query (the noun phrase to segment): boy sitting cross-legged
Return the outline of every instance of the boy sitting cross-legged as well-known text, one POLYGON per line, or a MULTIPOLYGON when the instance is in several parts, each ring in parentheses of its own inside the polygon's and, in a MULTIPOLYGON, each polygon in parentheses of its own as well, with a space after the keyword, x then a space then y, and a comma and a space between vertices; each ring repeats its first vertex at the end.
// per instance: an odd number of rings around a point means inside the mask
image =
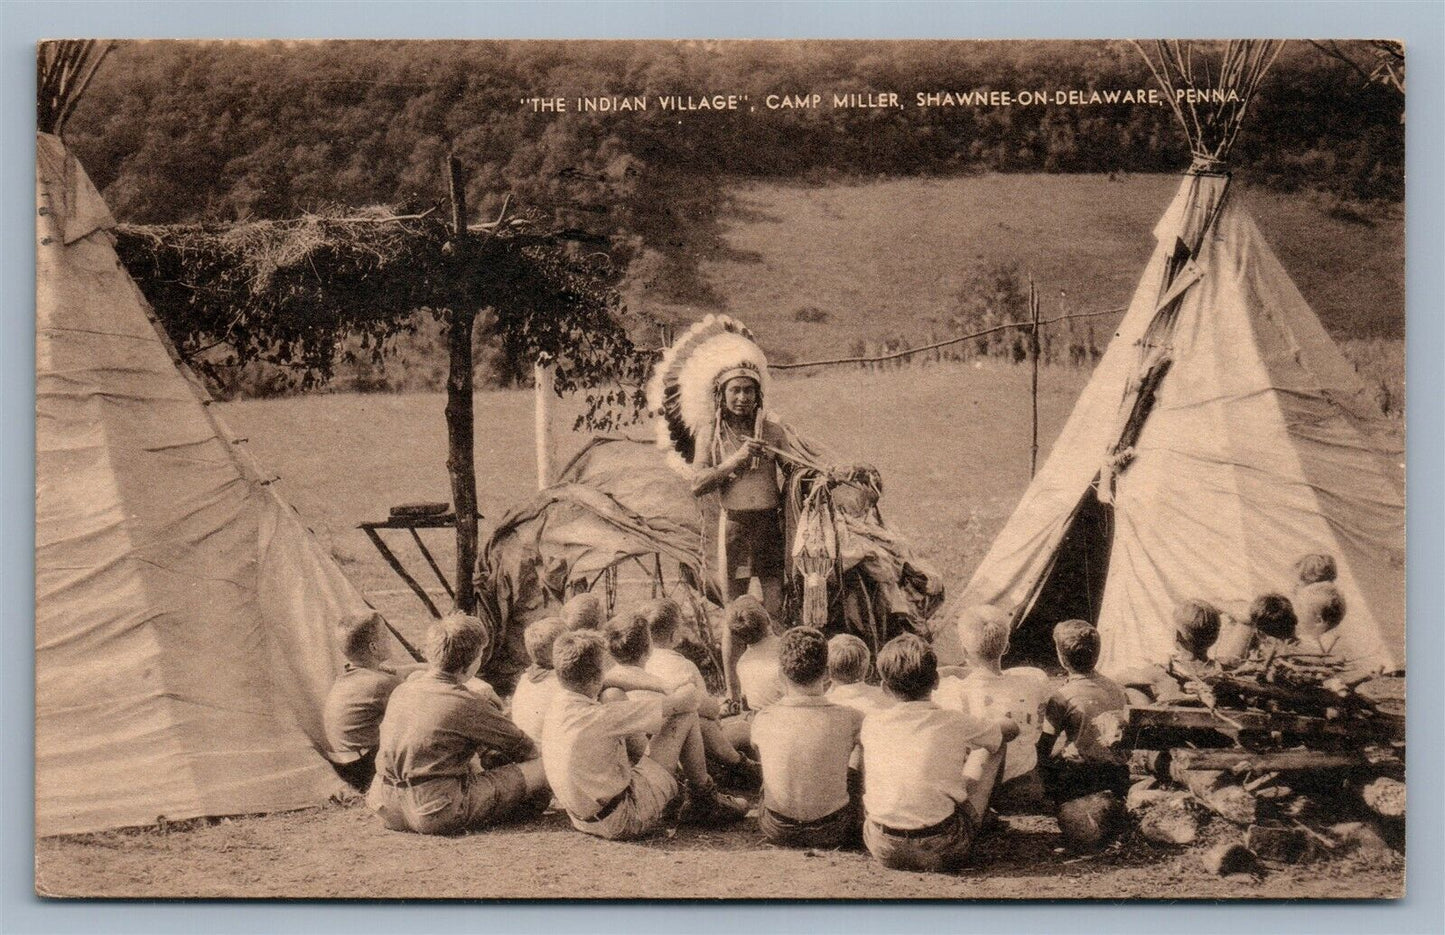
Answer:
POLYGON ((991 792, 1004 763, 1005 743, 1018 735, 1018 727, 1007 718, 982 721, 960 711, 940 709, 930 698, 938 683, 937 657, 931 647, 917 635, 905 634, 892 639, 878 654, 877 665, 884 689, 897 703, 866 716, 860 734, 866 778, 864 840, 869 852, 885 866, 896 869, 935 871, 957 867, 966 857, 986 811, 991 792))
POLYGON ((1009 614, 989 604, 966 608, 960 615, 957 626, 969 673, 961 679, 946 679, 933 698, 942 707, 962 710, 982 720, 1008 716, 1019 728, 1019 736, 1008 743, 1006 764, 994 797, 1008 796, 1017 802, 1033 802, 1040 799, 1043 791, 1036 770, 1038 741, 1043 728, 1043 708, 1049 693, 1048 677, 1042 670, 1030 667, 1002 668, 1002 658, 1008 649, 1011 626, 1009 614))
POLYGON ((381 726, 376 765, 377 778, 368 795, 368 802, 380 815, 387 828, 431 834, 447 834, 478 828, 524 805, 544 806, 546 785, 542 764, 531 741, 488 700, 465 686, 479 670, 489 639, 479 619, 454 612, 432 623, 425 645, 429 668, 414 674, 394 691, 381 726), (482 771, 472 760, 479 755, 489 762, 506 761, 482 771))
POLYGON ((341 778, 359 791, 365 791, 373 779, 380 727, 390 697, 405 675, 425 666, 410 665, 395 667, 387 662, 382 642, 383 617, 375 611, 347 614, 337 623, 337 631, 346 665, 329 690, 323 711, 323 723, 330 749, 329 757, 341 778))
POLYGON ((1050 697, 1045 708, 1045 721, 1040 747, 1044 758, 1039 765, 1048 791, 1057 803, 1067 802, 1097 792, 1109 791, 1122 794, 1128 788, 1128 764, 1123 754, 1103 745, 1098 717, 1127 710, 1129 700, 1122 686, 1095 670, 1100 650, 1099 631, 1083 620, 1067 620, 1056 625, 1053 635, 1058 660, 1068 674, 1063 684, 1050 697))
POLYGON ((640 612, 646 621, 652 648, 644 664, 644 671, 671 685, 689 682, 698 691, 700 727, 709 760, 722 769, 726 786, 756 791, 761 779, 759 765, 740 750, 748 744, 747 732, 741 732, 739 737, 731 737, 721 724, 722 710, 718 700, 708 693, 706 682, 696 664, 677 651, 682 638, 680 604, 669 598, 659 598, 642 605, 640 612))
POLYGON ((759 753, 763 774, 763 796, 759 824, 766 839, 773 844, 797 847, 838 847, 856 838, 861 818, 856 793, 850 794, 859 784, 849 782, 849 760, 857 743, 863 715, 855 709, 832 703, 825 696, 828 686, 828 644, 822 632, 809 626, 790 629, 780 639, 779 660, 786 691, 782 698, 758 713, 752 726, 752 740, 759 753))
MULTIPOLYGON (((732 666, 733 672, 726 680, 729 685, 736 685, 740 697, 734 697, 733 701, 740 701, 753 711, 760 710, 783 696, 783 686, 778 666, 779 639, 775 632, 772 618, 761 602, 750 595, 743 595, 732 602, 727 609, 726 622, 734 646, 744 647, 732 666)), ((729 662, 724 659, 725 669, 729 662)))
POLYGON ((540 742, 542 726, 548 708, 557 690, 557 681, 552 664, 552 646, 555 640, 565 629, 560 617, 545 617, 528 624, 523 635, 525 649, 532 664, 519 678, 511 702, 511 719, 535 743, 540 742))
POLYGON ((553 662, 561 689, 550 708, 543 729, 543 762, 555 795, 579 831, 614 840, 639 838, 659 829, 668 806, 680 791, 673 773, 681 765, 689 784, 691 813, 698 821, 733 822, 746 815, 747 803, 721 795, 707 775, 701 736, 697 729, 695 689, 688 685, 665 694, 600 702, 607 651, 602 634, 581 630, 563 634, 553 646, 553 662), (646 752, 634 767, 628 757, 626 739, 638 734, 651 736, 646 752))

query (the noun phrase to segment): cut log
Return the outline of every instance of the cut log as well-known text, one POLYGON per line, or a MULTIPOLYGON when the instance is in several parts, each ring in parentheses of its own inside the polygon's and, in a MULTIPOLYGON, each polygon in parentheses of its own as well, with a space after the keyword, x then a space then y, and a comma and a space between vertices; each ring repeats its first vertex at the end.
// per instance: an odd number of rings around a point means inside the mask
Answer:
POLYGON ((1346 822, 1333 825, 1328 829, 1334 837, 1339 840, 1342 846, 1368 856, 1379 858, 1388 855, 1392 849, 1385 838, 1372 824, 1364 822, 1346 822))
POLYGON ((1257 814, 1257 799, 1241 787, 1233 774, 1219 770, 1192 770, 1179 768, 1177 764, 1170 768, 1173 778, 1188 789, 1195 799, 1211 811, 1233 824, 1241 826, 1249 826, 1255 822, 1257 814))
POLYGON ((1247 831, 1245 845, 1261 859, 1279 863, 1301 863, 1313 859, 1318 853, 1319 848, 1315 840, 1302 828, 1268 825, 1253 825, 1247 831))
POLYGON ((1404 782, 1388 777, 1379 777, 1361 786, 1360 795, 1366 806, 1373 812, 1383 818, 1397 820, 1404 818, 1406 805, 1406 788, 1404 782))
POLYGON ((1301 715, 1232 710, 1223 711, 1234 724, 1226 722, 1208 709, 1156 705, 1129 709, 1129 728, 1133 730, 1152 729, 1175 730, 1210 730, 1218 732, 1245 731, 1325 737, 1357 737, 1363 735, 1396 737, 1403 739, 1404 719, 1378 715, 1369 718, 1331 719, 1301 715))
POLYGON ((1236 842, 1218 845, 1204 852, 1201 856, 1201 861, 1207 870, 1219 876, 1228 876, 1239 873, 1252 874, 1258 870, 1257 856, 1246 846, 1236 842))
POLYGON ((1100 792, 1070 800, 1060 805, 1057 818, 1066 846, 1071 850, 1079 852, 1089 852, 1101 849, 1114 839, 1123 826, 1123 807, 1116 796, 1107 791, 1100 792))
POLYGON ((1198 749, 1176 748, 1170 751, 1171 762, 1176 763, 1183 769, 1227 770, 1237 772, 1281 772, 1347 769, 1368 764, 1366 758, 1357 752, 1325 752, 1301 749, 1260 753, 1236 749, 1198 749))

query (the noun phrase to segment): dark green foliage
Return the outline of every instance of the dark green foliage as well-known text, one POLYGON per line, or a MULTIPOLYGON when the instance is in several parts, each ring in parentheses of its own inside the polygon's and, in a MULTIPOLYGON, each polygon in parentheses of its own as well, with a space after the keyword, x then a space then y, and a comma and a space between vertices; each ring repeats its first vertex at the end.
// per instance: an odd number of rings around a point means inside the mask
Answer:
MULTIPOLYGON (((444 321, 448 309, 470 307, 484 312, 481 340, 498 346, 492 366, 515 383, 530 377, 532 362, 544 357, 557 362, 557 392, 575 393, 620 380, 640 385, 648 360, 634 348, 616 289, 616 269, 607 253, 582 252, 571 233, 539 233, 540 224, 513 219, 498 234, 474 234, 458 249, 439 210, 402 216, 372 210, 350 214, 334 207, 296 220, 119 228, 116 249, 184 357, 201 373, 222 378, 225 371, 258 362, 274 366, 272 391, 312 388, 330 381, 337 361, 354 362, 360 354, 381 365, 396 335, 415 332, 418 310, 444 321)), ((615 429, 640 411, 641 397, 608 390, 592 394, 585 424, 594 429, 615 429)))

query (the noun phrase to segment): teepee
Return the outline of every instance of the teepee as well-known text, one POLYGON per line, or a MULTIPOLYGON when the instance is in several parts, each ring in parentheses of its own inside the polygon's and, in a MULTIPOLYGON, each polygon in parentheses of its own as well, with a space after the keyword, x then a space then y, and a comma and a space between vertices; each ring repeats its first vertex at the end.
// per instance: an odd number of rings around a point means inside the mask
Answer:
POLYGON ((323 754, 322 704, 340 662, 331 628, 341 615, 367 606, 220 420, 205 390, 183 365, 115 253, 108 229, 116 223, 79 164, 55 134, 100 56, 80 43, 48 43, 41 47, 40 131, 37 138, 36 658, 36 826, 38 835, 83 832, 200 816, 263 812, 322 803, 340 785, 323 754))
POLYGON ((1158 243, 1117 332, 1044 464, 963 592, 964 604, 993 603, 1014 612, 1016 649, 1044 653, 1053 623, 1073 616, 1096 622, 1102 637, 1101 670, 1111 672, 1168 658, 1172 649, 1171 609, 1180 599, 1204 599, 1236 613, 1261 592, 1290 593, 1293 561, 1305 553, 1328 552, 1338 559, 1338 585, 1349 607, 1336 650, 1367 664, 1396 669, 1404 664, 1404 508, 1400 452, 1382 441, 1375 402, 1330 338, 1232 191, 1225 158, 1250 100, 1280 44, 1230 42, 1212 84, 1230 93, 1215 105, 1188 104, 1203 60, 1184 46, 1160 43, 1148 60, 1190 136, 1195 160, 1153 233, 1158 243))

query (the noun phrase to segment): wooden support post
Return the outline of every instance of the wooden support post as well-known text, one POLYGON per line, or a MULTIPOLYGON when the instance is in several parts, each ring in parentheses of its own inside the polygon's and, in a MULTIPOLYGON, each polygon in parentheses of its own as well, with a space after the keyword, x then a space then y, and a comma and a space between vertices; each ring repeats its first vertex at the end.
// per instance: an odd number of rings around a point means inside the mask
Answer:
POLYGON ((554 468, 555 464, 552 423, 553 400, 555 395, 555 363, 544 357, 534 364, 535 399, 534 408, 534 428, 537 475, 537 486, 540 491, 551 485, 555 481, 554 468))
MULTIPOLYGON (((472 341, 477 308, 468 306, 449 310, 448 319, 449 368, 445 414, 448 431, 448 468, 456 517, 456 548, 455 605, 464 613, 473 613, 476 605, 473 580, 478 549, 477 500, 474 458, 473 369, 472 341)), ((449 153, 445 161, 452 204, 452 250, 460 252, 467 248, 465 181, 460 161, 449 153)))
POLYGON ((1040 347, 1039 332, 1040 310, 1038 294, 1031 275, 1029 281, 1029 301, 1031 320, 1030 334, 1031 380, 1031 444, 1030 475, 1031 479, 1036 475, 1038 451, 1038 388, 1040 347))

